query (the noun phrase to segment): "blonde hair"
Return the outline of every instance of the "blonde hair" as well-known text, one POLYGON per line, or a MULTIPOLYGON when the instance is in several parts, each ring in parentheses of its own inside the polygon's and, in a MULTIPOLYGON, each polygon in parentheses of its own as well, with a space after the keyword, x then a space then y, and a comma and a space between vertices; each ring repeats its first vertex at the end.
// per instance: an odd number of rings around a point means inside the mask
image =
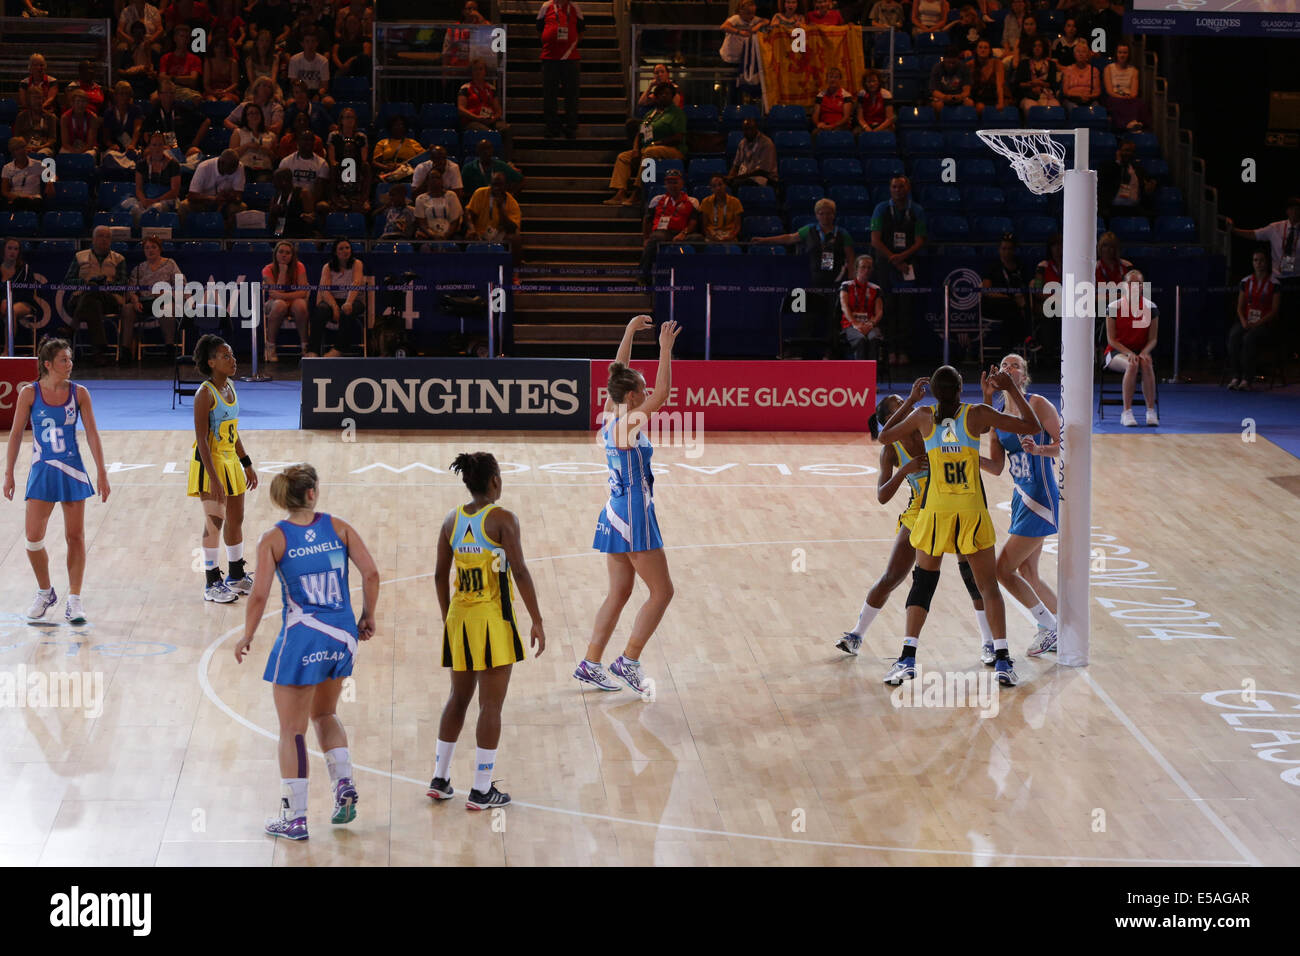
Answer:
POLYGON ((818 214, 824 209, 828 209, 834 214, 836 210, 836 205, 834 201, 828 198, 823 198, 816 201, 814 208, 814 214, 818 214))
POLYGON ((272 479, 270 491, 271 499, 276 506, 288 511, 306 509, 307 505, 307 492, 318 488, 318 477, 314 466, 304 462, 288 466, 272 479))

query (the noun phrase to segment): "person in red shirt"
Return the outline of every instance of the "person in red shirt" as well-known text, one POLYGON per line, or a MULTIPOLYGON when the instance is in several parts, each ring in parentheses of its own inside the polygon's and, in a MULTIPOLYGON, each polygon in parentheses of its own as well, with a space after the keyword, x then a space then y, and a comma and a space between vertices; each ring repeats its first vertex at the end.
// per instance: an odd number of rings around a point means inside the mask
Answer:
POLYGON ((577 140, 578 127, 579 39, 585 27, 583 16, 577 5, 569 0, 545 0, 539 11, 537 25, 542 44, 543 110, 547 136, 558 137, 561 131, 557 108, 559 92, 563 89, 565 104, 564 128, 568 139, 577 140))
POLYGON ((869 68, 862 76, 862 87, 857 94, 857 120, 860 131, 885 131, 895 129, 895 110, 891 104, 892 94, 883 88, 879 71, 869 68))
POLYGON ((813 114, 814 132, 829 130, 846 130, 851 128, 853 117, 853 95, 842 86, 842 72, 838 67, 831 67, 827 73, 827 88, 817 93, 813 114))
POLYGON ((173 45, 171 52, 163 55, 159 65, 160 75, 170 76, 177 87, 177 98, 186 101, 201 99, 200 88, 203 69, 202 61, 190 49, 191 36, 190 27, 183 25, 179 25, 172 31, 173 45))
POLYGON ((1272 275, 1271 256, 1266 246, 1253 253, 1253 273, 1241 281, 1236 313, 1238 321, 1233 323, 1228 338, 1228 364, 1233 377, 1228 385, 1229 390, 1248 390, 1254 378, 1257 352, 1269 346, 1276 330, 1281 301, 1280 282, 1272 275))
POLYGON ((1123 410, 1120 423, 1126 427, 1134 427, 1137 423, 1131 407, 1138 375, 1141 371, 1147 426, 1157 426, 1159 422, 1155 406, 1155 371, 1151 355, 1157 343, 1158 309, 1152 301, 1143 295, 1143 274, 1131 269, 1122 279, 1128 287, 1127 293, 1110 306, 1106 318, 1107 345, 1103 357, 1103 368, 1123 375, 1123 410))
POLYGON ((879 349, 882 334, 879 328, 883 315, 883 298, 881 288, 870 280, 874 266, 873 256, 861 255, 855 261, 855 278, 841 284, 840 291, 841 317, 841 338, 854 359, 867 359, 872 342, 879 349))
POLYGON ((661 242, 686 240, 698 230, 698 202, 684 192, 682 172, 673 168, 667 172, 664 180, 666 192, 656 197, 648 203, 643 224, 643 253, 641 261, 641 269, 644 283, 649 286, 656 253, 661 242))
POLYGON ((470 62, 471 80, 460 87, 458 94, 458 110, 461 128, 467 130, 494 130, 501 134, 503 156, 511 155, 513 138, 510 126, 504 121, 503 112, 495 87, 487 81, 487 66, 484 60, 476 58, 470 62))
POLYGON ((844 24, 844 20, 838 9, 834 5, 833 0, 816 0, 814 9, 806 14, 806 21, 809 26, 832 26, 844 24))

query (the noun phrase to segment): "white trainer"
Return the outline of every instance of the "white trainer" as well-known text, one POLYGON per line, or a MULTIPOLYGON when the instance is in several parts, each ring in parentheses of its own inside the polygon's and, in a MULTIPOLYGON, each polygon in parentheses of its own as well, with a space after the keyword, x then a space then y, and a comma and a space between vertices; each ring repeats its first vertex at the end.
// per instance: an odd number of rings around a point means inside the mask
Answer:
POLYGON ((1125 427, 1136 427, 1137 423, 1133 411, 1130 409, 1126 409, 1122 412, 1121 419, 1121 425, 1125 427))
POLYGON ((217 603, 231 603, 238 600, 238 594, 230 589, 222 582, 218 581, 206 587, 204 594, 205 601, 209 601, 217 603))
POLYGON ((81 625, 86 623, 87 621, 79 596, 69 596, 65 610, 65 618, 68 623, 74 625, 81 625))
POLYGON ((40 620, 50 608, 56 604, 58 599, 55 591, 52 587, 46 591, 38 590, 34 600, 26 615, 29 621, 40 620))
POLYGON ((1158 414, 1154 408, 1148 408, 1146 411, 1146 426, 1158 426, 1159 424, 1158 414))

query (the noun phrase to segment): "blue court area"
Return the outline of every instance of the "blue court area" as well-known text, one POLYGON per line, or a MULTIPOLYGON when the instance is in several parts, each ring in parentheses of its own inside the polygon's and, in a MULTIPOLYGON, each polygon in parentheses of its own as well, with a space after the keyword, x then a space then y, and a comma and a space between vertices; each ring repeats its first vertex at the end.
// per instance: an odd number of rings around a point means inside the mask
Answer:
MULTIPOLYGON (((1159 391, 1161 424, 1157 430, 1140 425, 1133 429, 1121 427, 1119 406, 1107 406, 1103 420, 1097 421, 1095 395, 1092 406, 1095 433, 1241 433, 1251 419, 1257 434, 1300 458, 1300 385, 1255 392, 1232 392, 1211 385, 1163 385, 1159 391)), ((192 399, 184 399, 185 405, 171 409, 172 384, 171 380, 82 380, 91 388, 100 427, 109 430, 190 430, 193 424, 192 399)), ((300 392, 299 382, 282 380, 263 383, 236 383, 240 399, 240 430, 289 430, 298 428, 300 392)), ((1047 384, 1031 388, 1059 405, 1059 385, 1047 384)), ((969 385, 964 393, 967 400, 979 400, 979 389, 969 385)), ((892 391, 905 396, 908 386, 900 378, 892 391)), ((1145 419, 1140 405, 1135 405, 1139 422, 1145 419)))

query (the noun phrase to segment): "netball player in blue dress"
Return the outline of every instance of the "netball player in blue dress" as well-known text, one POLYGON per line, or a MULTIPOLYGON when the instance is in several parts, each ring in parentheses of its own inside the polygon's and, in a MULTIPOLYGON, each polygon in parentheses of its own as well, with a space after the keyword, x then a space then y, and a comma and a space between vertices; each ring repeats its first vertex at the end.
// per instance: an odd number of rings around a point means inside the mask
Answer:
MULTIPOLYGON (((380 581, 377 566, 356 530, 341 518, 316 511, 318 484, 315 468, 303 462, 289 467, 271 481, 272 502, 289 513, 258 541, 259 568, 275 568, 282 587, 282 624, 264 671, 264 680, 271 682, 280 730, 278 753, 282 790, 280 815, 266 821, 265 833, 297 840, 307 839, 308 764, 305 740, 309 721, 313 725, 331 777, 334 794, 333 824, 344 824, 355 818, 357 797, 345 730, 335 711, 345 677, 351 675, 358 641, 371 639, 380 581), (362 575, 363 608, 359 617, 353 618, 348 581, 349 559, 362 575)), ((249 650, 270 594, 271 575, 259 574, 247 599, 245 635, 233 650, 239 663, 249 650)))
MULTIPOLYGON (((1057 649, 1057 600, 1054 591, 1039 575, 1038 566, 1044 539, 1059 532, 1059 492, 1054 460, 1060 455, 1060 419, 1054 404, 1040 395, 1028 395, 1029 376, 1023 356, 1013 353, 1004 358, 999 368, 1026 394, 1043 430, 1033 435, 1022 436, 996 428, 991 430, 990 457, 981 459, 982 469, 999 475, 1008 464, 1014 483, 1011 527, 996 563, 998 580, 1018 602, 1030 610, 1037 623, 1037 635, 1027 652, 1032 658, 1057 649)), ((986 374, 981 381, 985 404, 990 403, 996 390, 986 374)), ((993 647, 986 640, 981 657, 986 664, 993 664, 993 647)))
POLYGON ((660 325, 660 355, 655 386, 649 389, 642 374, 628 366, 635 333, 653 327, 651 316, 638 315, 628 323, 614 363, 610 364, 606 399, 600 432, 609 471, 609 498, 598 519, 593 548, 605 554, 610 590, 598 611, 587 653, 573 674, 577 680, 610 692, 621 689, 611 674, 642 695, 651 687, 641 668, 640 655, 670 603, 674 591, 653 504, 652 446, 645 432, 652 414, 665 404, 671 391, 671 352, 680 327, 671 320, 660 325), (625 649, 606 673, 600 661, 624 606, 630 598, 637 575, 646 583, 650 595, 637 614, 625 649))
POLYGON ((48 556, 44 547, 45 532, 56 502, 61 504, 64 515, 69 591, 64 617, 70 624, 85 624, 86 618, 80 596, 85 563, 84 514, 85 500, 96 493, 83 465, 76 437, 77 421, 83 420, 88 444, 97 464, 97 483, 101 500, 107 502, 110 488, 88 389, 70 381, 73 362, 71 345, 65 339, 45 338, 37 349, 38 380, 19 389, 7 450, 4 496, 12 501, 15 491, 14 469, 27 424, 33 427, 33 459, 27 482, 25 531, 26 551, 40 589, 26 615, 30 621, 39 621, 58 600, 50 579, 48 556))

